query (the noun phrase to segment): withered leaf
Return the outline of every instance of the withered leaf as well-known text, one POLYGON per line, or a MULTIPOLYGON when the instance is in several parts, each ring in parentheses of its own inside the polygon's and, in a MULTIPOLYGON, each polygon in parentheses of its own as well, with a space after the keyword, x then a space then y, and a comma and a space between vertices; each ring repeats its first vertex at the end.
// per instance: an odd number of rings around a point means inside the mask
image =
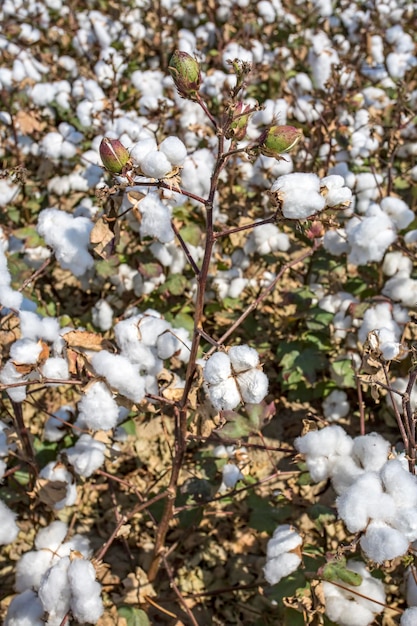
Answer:
POLYGON ((77 331, 75 330, 67 332, 63 337, 68 347, 75 348, 75 347, 88 350, 99 351, 104 349, 110 345, 108 341, 98 334, 87 331, 77 331))
POLYGON ((38 478, 33 491, 30 495, 38 498, 39 500, 52 508, 59 502, 65 498, 66 496, 68 484, 64 481, 52 481, 42 478, 38 478))

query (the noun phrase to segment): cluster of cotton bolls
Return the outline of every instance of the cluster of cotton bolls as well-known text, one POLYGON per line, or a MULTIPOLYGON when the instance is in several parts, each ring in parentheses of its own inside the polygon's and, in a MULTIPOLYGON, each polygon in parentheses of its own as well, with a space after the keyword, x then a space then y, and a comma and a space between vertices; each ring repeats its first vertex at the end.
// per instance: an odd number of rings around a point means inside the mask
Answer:
POLYGON ((69 528, 64 522, 56 521, 38 531, 35 540, 35 550, 25 553, 17 563, 15 588, 18 593, 9 606, 5 621, 5 626, 20 626, 25 623, 34 626, 59 626, 69 612, 79 622, 96 623, 104 611, 101 596, 101 585, 97 582, 95 568, 90 560, 91 552, 88 539, 77 533, 65 541, 69 528))
POLYGON ((228 352, 216 352, 205 362, 203 374, 209 398, 214 408, 218 410, 230 410, 235 408, 241 403, 260 403, 266 396, 268 389, 268 378, 261 370, 259 366, 259 356, 256 350, 246 345, 231 347, 228 352))
MULTIPOLYGON (((360 546, 366 557, 377 564, 403 556, 417 540, 417 478, 409 472, 406 458, 391 453, 391 446, 384 438, 375 433, 351 439, 340 426, 328 426, 319 431, 310 432, 295 440, 295 446, 305 457, 309 472, 315 482, 330 479, 337 494, 336 505, 339 517, 343 520, 349 532, 360 533, 360 546)), ((360 574, 362 578, 362 584, 356 588, 344 583, 342 588, 329 582, 322 582, 328 618, 341 626, 367 626, 372 623, 376 614, 382 612, 385 596, 382 583, 372 578, 363 563, 350 561, 347 568, 360 574)), ((417 599, 412 573, 408 575, 407 601, 410 607, 405 611, 401 620, 401 626, 414 624, 417 599)))
POLYGON ((276 584, 283 578, 295 571, 299 566, 301 562, 301 552, 300 547, 302 543, 302 536, 291 526, 286 524, 284 525, 279 525, 275 530, 272 538, 268 541, 267 550, 267 560, 264 569, 264 576, 268 583, 272 585, 276 584))
POLYGON ((330 479, 337 494, 336 505, 339 516, 344 522, 350 533, 361 533, 360 545, 366 557, 378 564, 405 555, 411 542, 417 541, 417 478, 409 472, 406 460, 401 457, 389 459, 391 448, 389 442, 379 435, 374 433, 352 439, 341 426, 333 425, 318 431, 313 431, 295 440, 295 448, 305 456, 308 469, 314 482, 330 479))

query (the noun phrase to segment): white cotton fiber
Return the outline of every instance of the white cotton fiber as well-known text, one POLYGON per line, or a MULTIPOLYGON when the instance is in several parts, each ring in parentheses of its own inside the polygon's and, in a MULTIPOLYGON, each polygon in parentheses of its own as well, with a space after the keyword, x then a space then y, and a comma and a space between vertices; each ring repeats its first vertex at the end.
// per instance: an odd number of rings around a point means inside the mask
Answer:
POLYGON ((249 369, 258 367, 259 361, 259 356, 256 350, 246 345, 237 346, 231 347, 228 353, 229 358, 234 372, 237 373, 243 372, 249 369))
POLYGON ((353 533, 358 532, 365 529, 370 519, 389 521, 395 516, 396 508, 393 498, 389 495, 383 492, 381 482, 379 476, 375 473, 371 472, 367 472, 361 476, 344 492, 338 497, 336 502, 339 516, 343 519, 349 531, 353 533))
POLYGON ((221 351, 214 354, 206 361, 203 372, 204 379, 208 384, 214 385, 226 380, 231 374, 231 364, 229 356, 221 351))
POLYGON ((24 554, 22 556, 17 563, 16 568, 16 576, 15 587, 18 592, 24 591, 31 588, 38 589, 41 583, 42 578, 44 574, 59 558, 51 549, 43 549, 36 551, 31 551, 24 554))
POLYGON ((166 155, 162 152, 157 150, 153 150, 148 152, 145 157, 141 161, 141 169, 144 175, 150 178, 158 179, 162 179, 172 170, 172 166, 166 155))
POLYGON ((62 463, 52 461, 43 467, 39 475, 42 478, 48 479, 53 482, 62 482, 67 483, 66 494, 64 498, 53 505, 54 510, 59 510, 67 506, 71 506, 75 503, 77 496, 76 484, 73 482, 73 478, 69 471, 65 467, 62 463))
POLYGON ((404 468, 401 462, 395 458, 386 462, 383 466, 380 473, 385 490, 391 495, 398 506, 414 507, 417 506, 417 477, 404 468))
POLYGON ((101 586, 96 580, 96 575, 94 567, 91 562, 84 559, 74 559, 71 563, 68 570, 68 577, 71 593, 71 610, 75 618, 80 622, 96 623, 102 614, 104 610, 101 598, 101 586))
POLYGON ((102 331, 107 331, 112 327, 113 319, 113 311, 111 307, 107 301, 101 298, 94 306, 92 310, 92 320, 94 325, 102 331))
POLYGON ((68 363, 67 363, 66 359, 59 357, 49 357, 43 364, 41 368, 42 375, 47 379, 68 380, 70 376, 69 375, 68 363))
POLYGON ((10 357, 12 361, 16 364, 36 364, 40 353, 42 349, 42 345, 38 342, 28 338, 19 339, 13 343, 10 349, 10 357))
POLYGON ((78 405, 78 413, 77 424, 82 428, 87 427, 94 431, 101 430, 108 430, 114 428, 117 422, 119 408, 106 384, 98 380, 90 386, 83 395, 78 405))
POLYGON ((210 400, 214 408, 218 410, 232 410, 241 402, 241 398, 235 382, 232 378, 231 378, 217 384, 210 386, 208 391, 210 400))
POLYGON ((407 551, 409 546, 409 542, 402 532, 380 521, 372 521, 369 525, 365 534, 361 537, 360 544, 362 549, 368 558, 376 563, 381 564, 386 560, 390 560, 404 555, 407 551))
POLYGON ((265 373, 260 370, 254 368, 241 373, 236 378, 236 382, 241 394, 242 399, 246 403, 258 404, 264 399, 268 391, 268 379, 265 373))
POLYGON ((65 615, 68 611, 70 607, 70 599, 71 595, 68 583, 68 570, 70 563, 70 559, 68 556, 62 558, 52 567, 46 572, 42 578, 38 591, 38 595, 46 612, 48 613, 48 622, 60 624, 65 615))
POLYGON ((348 415, 350 408, 349 403, 347 399, 347 395, 344 391, 335 389, 325 399, 322 404, 324 416, 330 421, 337 421, 342 418, 348 415))
POLYGON ((320 193, 320 180, 318 176, 312 173, 292 173, 279 177, 271 187, 271 192, 276 193, 278 198, 282 201, 282 210, 284 217, 291 219, 303 219, 315 214, 323 210, 325 206, 326 202, 324 198, 320 193))
POLYGON ((222 485, 226 488, 234 488, 237 482, 243 478, 243 476, 239 468, 233 463, 226 463, 222 469, 222 485))
POLYGON ((391 447, 389 442, 377 433, 374 432, 363 436, 358 436, 354 439, 352 451, 352 457, 361 467, 368 471, 379 471, 387 460, 388 455, 391 447))
POLYGON ((187 151, 186 147, 181 140, 177 137, 173 136, 169 136, 164 140, 160 143, 159 150, 165 155, 172 166, 178 166, 182 165, 187 155, 187 151))
POLYGON ((145 392, 145 386, 143 378, 139 375, 138 370, 128 359, 121 355, 112 354, 106 351, 101 351, 93 355, 91 362, 97 374, 106 378, 110 386, 115 388, 123 395, 135 402, 139 402, 144 398, 145 392))
POLYGON ((36 593, 28 588, 22 593, 16 596, 13 599, 8 608, 7 614, 5 619, 4 626, 44 626, 45 624, 43 617, 44 611, 42 604, 36 593))
POLYGON ((272 537, 268 542, 267 547, 267 559, 275 558, 276 557, 283 553, 291 551, 295 549, 302 544, 302 539, 298 532, 289 524, 284 524, 278 526, 275 530, 272 537))
POLYGON ((19 315, 21 332, 22 336, 36 341, 39 339, 44 339, 45 341, 52 342, 58 339, 60 328, 58 320, 55 318, 48 318, 50 317, 43 318, 31 311, 20 311, 19 315))
MULTIPOLYGON (((0 371, 0 382, 5 385, 22 382, 27 379, 20 374, 16 369, 12 362, 9 360, 0 371)), ((11 399, 16 402, 23 402, 26 397, 26 386, 22 384, 22 386, 6 388, 6 392, 11 399)))
POLYGON ((346 491, 357 479, 366 472, 355 462, 351 455, 347 456, 338 456, 335 458, 331 468, 331 479, 332 485, 337 494, 339 495, 346 491))
POLYGON ((148 310, 138 321, 138 332, 141 340, 145 345, 152 346, 156 346, 158 338, 161 334, 170 328, 170 324, 159 315, 156 311, 148 310))
POLYGON ((37 227, 38 233, 44 238, 46 243, 53 249, 57 260, 63 269, 68 269, 76 276, 81 276, 94 264, 94 260, 88 251, 90 233, 93 227, 92 221, 85 217, 73 217, 73 215, 57 209, 49 208, 51 209, 44 209, 39 215, 37 227))
POLYGON ((365 265, 369 262, 374 261, 378 262, 381 261, 387 248, 396 240, 397 234, 393 220, 374 204, 367 212, 365 217, 361 220, 357 218, 353 218, 347 223, 346 228, 347 238, 351 248, 348 258, 349 262, 355 265, 365 265))
POLYGON ((82 434, 73 447, 69 448, 65 451, 69 462, 73 467, 76 473, 82 476, 87 477, 91 476, 104 462, 105 458, 105 452, 106 448, 105 444, 92 438, 89 434, 82 434))
POLYGON ((400 622, 400 626, 415 626, 417 623, 417 606, 413 607, 411 607, 405 610, 401 617, 400 622))
POLYGON ((415 217, 413 212, 404 201, 399 198, 387 196, 381 200, 380 205, 382 209, 391 219, 396 225, 397 229, 402 230, 411 224, 415 217))
POLYGON ((16 514, 0 499, 0 545, 3 545, 11 543, 15 540, 19 532, 19 528, 16 523, 16 514))
POLYGON ((138 207, 141 213, 142 217, 140 225, 140 231, 141 237, 154 237, 163 243, 168 243, 174 239, 174 232, 171 226, 171 216, 169 208, 163 203, 155 193, 150 192, 139 202, 138 207))
POLYGON ((264 576, 268 583, 272 585, 276 584, 284 577, 289 575, 297 569, 301 562, 300 556, 291 552, 289 553, 284 553, 277 557, 267 561, 263 569, 264 576))
POLYGON ((330 476, 333 460, 338 456, 345 456, 350 454, 353 444, 353 440, 348 436, 343 428, 337 425, 332 425, 317 431, 312 431, 301 437, 296 438, 294 444, 299 452, 306 455, 306 461, 313 480, 317 482, 325 479, 330 476), (314 461, 321 459, 320 465, 313 470, 309 463, 310 459, 314 461))

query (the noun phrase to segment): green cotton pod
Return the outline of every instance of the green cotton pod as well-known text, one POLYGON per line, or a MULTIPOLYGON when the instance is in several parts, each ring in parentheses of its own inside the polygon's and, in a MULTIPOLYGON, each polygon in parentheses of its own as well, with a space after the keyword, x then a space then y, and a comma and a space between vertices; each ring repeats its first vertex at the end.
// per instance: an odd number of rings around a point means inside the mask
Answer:
POLYGON ((259 138, 259 146, 261 153, 265 156, 277 158, 281 154, 288 152, 299 142, 302 136, 302 131, 292 126, 280 125, 269 127, 259 138))
POLYGON ((114 174, 120 174, 128 163, 130 158, 127 148, 117 139, 111 139, 104 137, 101 142, 99 149, 100 156, 104 166, 108 171, 114 174))
POLYGON ((179 94, 181 97, 192 100, 197 100, 196 96, 201 84, 201 75, 199 63, 194 57, 183 51, 176 50, 170 58, 168 69, 172 77, 179 94))

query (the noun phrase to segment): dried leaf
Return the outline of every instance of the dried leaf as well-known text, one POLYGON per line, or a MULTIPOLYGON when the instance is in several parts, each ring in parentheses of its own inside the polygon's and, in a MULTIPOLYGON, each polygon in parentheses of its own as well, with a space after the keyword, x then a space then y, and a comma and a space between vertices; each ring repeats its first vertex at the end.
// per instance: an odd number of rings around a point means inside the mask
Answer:
POLYGON ((108 340, 103 339, 101 335, 87 331, 77 331, 73 330, 75 331, 70 331, 63 336, 63 340, 64 339, 68 347, 75 348, 75 347, 84 349, 88 350, 99 351, 105 349, 109 344, 108 340))
POLYGON ((66 497, 68 484, 64 481, 52 481, 42 478, 38 478, 35 485, 33 492, 29 493, 30 496, 35 497, 40 501, 52 508, 59 502, 66 497))

